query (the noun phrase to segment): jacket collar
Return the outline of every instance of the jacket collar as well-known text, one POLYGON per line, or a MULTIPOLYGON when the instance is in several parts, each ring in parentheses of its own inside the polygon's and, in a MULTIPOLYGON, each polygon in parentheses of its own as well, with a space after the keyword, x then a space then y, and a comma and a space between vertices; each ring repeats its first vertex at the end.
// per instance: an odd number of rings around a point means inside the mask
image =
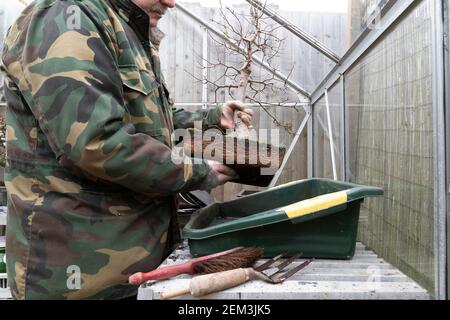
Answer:
POLYGON ((149 31, 150 23, 148 15, 131 0, 109 0, 111 7, 124 19, 128 22, 128 23, 135 31, 142 40, 148 42, 149 40, 149 31))

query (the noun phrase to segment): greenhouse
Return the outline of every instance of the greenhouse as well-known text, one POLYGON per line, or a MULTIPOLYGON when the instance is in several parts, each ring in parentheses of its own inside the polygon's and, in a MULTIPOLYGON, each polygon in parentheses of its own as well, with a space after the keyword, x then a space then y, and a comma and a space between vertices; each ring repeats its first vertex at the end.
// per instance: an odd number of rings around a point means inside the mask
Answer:
MULTIPOLYGON (((0 3, 0 47, 3 51, 0 102, 0 181, 2 192, 0 212, 0 292, 0 299, 109 299, 135 297, 139 300, 156 300, 188 295, 195 299, 357 299, 449 300, 449 265, 450 137, 447 87, 450 80, 450 6, 448 0, 318 0, 314 1, 252 0, 205 1, 195 0, 87 0, 66 9, 57 0, 11 1, 0 3), (207 120, 225 142, 225 156, 261 157, 262 144, 270 145, 269 161, 280 160, 276 169, 266 178, 254 173, 255 165, 246 163, 220 164, 206 160, 210 173, 206 172, 195 162, 172 168, 163 157, 176 147, 172 137, 182 119, 184 128, 199 121, 200 130, 207 120), (231 255, 245 247, 256 256, 249 264, 229 266, 197 277, 181 276, 187 269, 163 278, 163 267, 184 263, 205 264, 195 258, 216 254, 231 255), (172 209, 165 201, 172 196, 178 199, 176 213, 181 246, 168 248, 175 236, 170 234, 174 217, 162 215, 172 209), (239 285, 217 274, 240 268, 252 271, 239 285), (257 132, 258 145, 253 151, 251 139, 239 150, 240 126, 257 132), (150 25, 147 42, 138 37, 139 22, 146 11, 150 25), (57 282, 67 275, 76 287, 58 288, 57 282), (227 129, 237 129, 230 137, 238 145, 230 153, 227 129), (269 276, 265 262, 279 263, 277 271, 269 276), (154 12, 160 20, 157 32, 152 24, 154 12), (213 281, 231 282, 214 289, 213 281), (24 261, 20 254, 26 249, 32 253, 24 261), (131 5, 131 19, 122 19, 131 5), (218 176, 208 181, 208 176, 216 170, 218 176), (233 127, 224 126, 224 119, 231 121, 233 127), (160 219, 149 213, 161 211, 160 219), (231 118, 223 111, 230 106, 231 118), (139 14, 133 6, 144 8, 139 14), (129 236, 132 227, 137 236, 129 236), (73 30, 64 19, 75 25, 73 30), (24 45, 25 53, 17 54, 24 45)), ((209 146, 203 141, 203 158, 209 146)))

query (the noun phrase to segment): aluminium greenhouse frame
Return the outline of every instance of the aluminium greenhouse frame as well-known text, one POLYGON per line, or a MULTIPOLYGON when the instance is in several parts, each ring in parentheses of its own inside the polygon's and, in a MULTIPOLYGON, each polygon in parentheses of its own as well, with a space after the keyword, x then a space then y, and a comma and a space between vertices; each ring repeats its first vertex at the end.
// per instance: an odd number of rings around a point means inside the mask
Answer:
MULTIPOLYGON (((445 115, 445 100, 450 101, 449 93, 445 89, 445 80, 449 81, 450 74, 443 71, 449 69, 449 64, 448 47, 448 0, 437 0, 433 2, 432 19, 432 41, 433 81, 432 85, 433 95, 433 119, 434 179, 435 227, 434 226, 436 256, 435 267, 435 291, 434 296, 438 299, 446 299, 448 295, 448 257, 447 250, 450 246, 446 235, 449 228, 447 215, 447 207, 450 203, 450 181, 446 171, 450 166, 450 155, 446 149, 446 139, 449 144, 450 132, 446 130, 445 115), (444 12, 446 18, 444 23, 444 12)), ((326 93, 328 89, 341 82, 342 98, 341 119, 342 123, 343 151, 341 155, 341 161, 344 179, 348 180, 349 174, 348 158, 349 146, 348 137, 346 133, 348 126, 346 122, 345 79, 345 74, 358 60, 364 54, 405 15, 422 2, 422 0, 390 0, 382 9, 379 16, 373 19, 379 19, 376 29, 367 28, 343 57, 338 64, 311 95, 311 102, 313 111, 315 105, 326 93)), ((313 173, 314 152, 309 155, 309 165, 313 173)), ((313 134, 307 137, 312 145, 313 134)))
MULTIPOLYGON (((448 0, 433 0, 432 25, 433 97, 433 129, 434 163, 435 241, 436 254, 435 269, 435 298, 440 299, 446 299, 449 295, 449 288, 448 284, 449 274, 447 267, 449 263, 450 240, 447 236, 447 230, 450 230, 450 221, 448 217, 447 208, 450 204, 450 178, 447 173, 450 166, 450 129, 446 126, 450 121, 450 116, 446 111, 446 102, 450 104, 450 94, 445 88, 445 84, 450 82, 449 28, 449 12, 450 8, 448 0)), ((421 3, 423 0, 390 0, 383 7, 378 16, 374 17, 372 23, 377 22, 376 28, 367 28, 339 61, 335 67, 311 95, 312 116, 310 122, 314 120, 314 106, 323 96, 327 97, 327 90, 340 82, 342 103, 341 112, 341 135, 344 141, 341 145, 341 172, 343 179, 348 180, 349 167, 347 162, 349 149, 347 132, 345 90, 345 74, 357 61, 364 54, 408 12, 421 3)), ((311 123, 308 133, 308 167, 309 177, 314 176, 314 164, 313 131, 311 123)), ((332 146, 333 144, 333 134, 328 134, 332 146)), ((336 177, 335 162, 333 159, 333 172, 336 177)), ((328 116, 330 122, 328 100, 326 104, 328 116)), ((334 148, 331 147, 332 159, 334 158, 334 148)), ((245 0, 251 4, 258 1, 252 0, 245 0)), ((272 17, 273 13, 268 11, 267 15, 272 17)), ((326 53, 321 51, 325 55, 330 58, 326 53)))
MULTIPOLYGON (((342 124, 340 134, 344 141, 339 145, 341 167, 339 171, 344 180, 349 180, 349 165, 347 160, 349 155, 348 126, 346 114, 345 82, 346 72, 386 34, 407 14, 425 0, 388 0, 377 15, 370 22, 375 28, 366 28, 353 44, 341 58, 325 46, 307 34, 272 10, 264 7, 258 0, 245 0, 251 5, 258 7, 269 17, 317 50, 325 56, 337 64, 311 94, 284 75, 271 69, 263 61, 255 59, 257 63, 280 79, 286 80, 288 86, 296 92, 305 110, 306 114, 288 150, 286 158, 271 185, 275 185, 288 159, 305 128, 307 128, 308 179, 314 176, 314 155, 313 138, 314 108, 320 99, 326 95, 328 90, 338 83, 341 89, 341 97, 340 120, 342 124)), ((450 164, 450 114, 445 112, 446 106, 450 105, 450 92, 445 89, 445 85, 450 83, 450 68, 449 39, 450 35, 449 0, 434 0, 432 7, 432 43, 433 79, 432 83, 433 93, 433 113, 434 181, 435 222, 434 227, 436 256, 435 267, 435 290, 434 295, 436 299, 447 299, 450 295, 448 282, 449 274, 450 237, 447 237, 447 231, 450 231, 450 221, 447 210, 450 205, 450 178, 448 171, 450 164)), ((185 7, 177 3, 176 7, 202 25, 207 30, 229 42, 223 35, 198 16, 192 13, 185 7)), ((328 128, 321 123, 325 133, 329 136, 330 144, 333 144, 333 136, 328 133, 328 128)), ((204 94, 202 107, 207 108, 207 94, 204 94)), ((206 55, 208 51, 204 46, 203 51, 206 55)), ((337 166, 333 160, 333 167, 337 166)))

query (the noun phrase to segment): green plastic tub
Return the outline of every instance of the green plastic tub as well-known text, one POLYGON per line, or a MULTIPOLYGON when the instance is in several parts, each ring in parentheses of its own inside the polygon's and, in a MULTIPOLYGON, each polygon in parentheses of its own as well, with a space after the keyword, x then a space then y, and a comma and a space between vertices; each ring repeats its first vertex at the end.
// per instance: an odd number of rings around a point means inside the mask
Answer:
POLYGON ((338 259, 351 259, 354 255, 361 202, 367 197, 383 196, 383 190, 379 188, 325 179, 310 179, 290 183, 227 202, 212 204, 195 212, 182 231, 183 237, 188 240, 192 256, 201 256, 240 246, 250 247, 255 246, 264 248, 264 257, 272 257, 281 253, 286 253, 289 257, 298 253, 303 253, 303 257, 338 259))

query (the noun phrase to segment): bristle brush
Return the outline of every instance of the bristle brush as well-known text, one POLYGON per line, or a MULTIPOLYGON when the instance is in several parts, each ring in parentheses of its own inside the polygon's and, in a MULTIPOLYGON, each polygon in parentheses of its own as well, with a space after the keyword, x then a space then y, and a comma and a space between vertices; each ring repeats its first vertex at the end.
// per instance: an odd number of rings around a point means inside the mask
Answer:
POLYGON ((134 274, 129 277, 129 284, 139 285, 147 281, 154 280, 162 280, 177 276, 181 274, 187 274, 194 275, 214 273, 224 271, 240 268, 244 268, 251 267, 257 259, 261 257, 263 253, 263 249, 259 248, 250 248, 239 247, 202 257, 195 258, 180 264, 165 266, 146 273, 139 272, 134 274))

